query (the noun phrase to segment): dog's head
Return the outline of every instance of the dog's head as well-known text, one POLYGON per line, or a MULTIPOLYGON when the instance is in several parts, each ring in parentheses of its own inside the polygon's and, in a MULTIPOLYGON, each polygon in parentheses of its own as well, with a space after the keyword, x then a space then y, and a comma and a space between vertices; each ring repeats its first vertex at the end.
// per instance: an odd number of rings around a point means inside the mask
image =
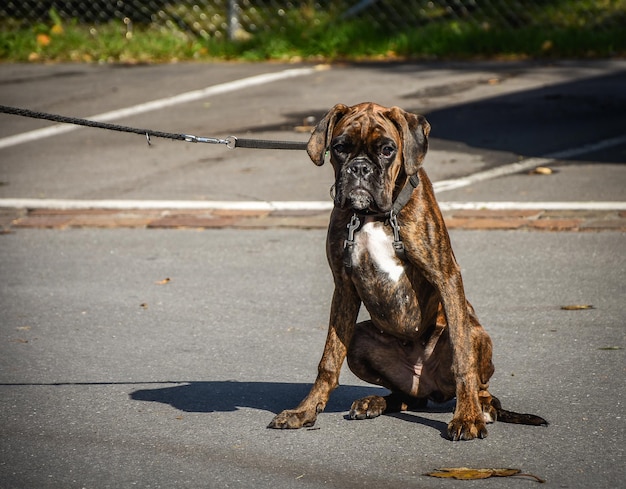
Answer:
POLYGON ((364 103, 350 107, 340 104, 332 108, 316 126, 308 143, 307 152, 317 166, 324 164, 326 151, 330 151, 330 159, 335 171, 335 206, 364 212, 383 213, 390 211, 398 184, 402 185, 406 178, 417 173, 427 151, 430 126, 423 116, 409 113, 397 107, 388 108, 372 103, 364 103))

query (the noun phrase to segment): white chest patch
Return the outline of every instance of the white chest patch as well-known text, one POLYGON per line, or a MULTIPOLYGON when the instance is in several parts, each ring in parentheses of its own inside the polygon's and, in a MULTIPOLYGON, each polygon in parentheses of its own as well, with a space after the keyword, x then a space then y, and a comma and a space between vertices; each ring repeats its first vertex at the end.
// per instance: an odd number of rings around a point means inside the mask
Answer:
POLYGON ((361 229, 355 236, 355 258, 357 263, 361 260, 364 252, 367 251, 371 260, 379 271, 387 275, 392 282, 397 282, 405 271, 397 257, 392 242, 392 237, 386 233, 383 228, 384 224, 380 222, 366 222, 361 229))

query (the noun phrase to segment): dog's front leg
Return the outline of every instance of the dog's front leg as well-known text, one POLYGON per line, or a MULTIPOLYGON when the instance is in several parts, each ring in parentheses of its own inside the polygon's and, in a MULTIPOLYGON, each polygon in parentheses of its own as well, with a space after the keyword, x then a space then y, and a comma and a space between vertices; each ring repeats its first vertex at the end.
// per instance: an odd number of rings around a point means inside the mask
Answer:
POLYGON ((415 221, 400 215, 399 219, 408 223, 399 231, 406 247, 406 256, 422 273, 438 293, 444 312, 452 350, 452 374, 455 382, 456 406, 453 418, 448 427, 448 435, 453 440, 468 440, 476 438, 484 438, 487 434, 486 427, 479 400, 478 354, 472 341, 472 332, 473 324, 470 320, 460 268, 455 258, 443 217, 437 203, 429 180, 425 172, 421 169, 420 176, 421 185, 416 189, 413 201, 408 204, 402 212, 408 214, 413 213, 421 217, 415 221))
POLYGON ((322 357, 318 367, 318 375, 309 393, 295 409, 282 411, 269 423, 268 428, 287 429, 293 429, 313 426, 317 418, 317 414, 323 411, 331 393, 338 385, 340 370, 346 357, 348 346, 352 337, 360 305, 360 301, 354 289, 337 286, 333 295, 328 333, 322 357))
POLYGON ((448 325, 453 354, 452 368, 456 386, 456 406, 453 418, 448 427, 448 435, 453 440, 470 440, 476 438, 483 438, 487 436, 487 431, 485 422, 478 398, 479 385, 477 361, 478 352, 475 351, 471 337, 471 324, 468 312, 461 275, 457 265, 455 271, 450 276, 441 292, 442 302, 448 325))

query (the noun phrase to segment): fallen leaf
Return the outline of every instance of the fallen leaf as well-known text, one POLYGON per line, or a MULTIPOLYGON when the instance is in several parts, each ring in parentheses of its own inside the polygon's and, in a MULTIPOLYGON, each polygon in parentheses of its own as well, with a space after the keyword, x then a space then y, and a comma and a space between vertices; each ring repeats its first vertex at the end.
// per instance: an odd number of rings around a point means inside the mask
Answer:
POLYGON ((158 285, 164 285, 170 282, 171 280, 170 278, 166 278, 160 281, 154 282, 158 285))
POLYGON ((572 305, 565 305, 561 306, 562 311, 563 310, 582 310, 593 309, 594 307, 593 305, 589 304, 574 304, 572 305))
POLYGON ((463 467, 456 468, 441 468, 423 475, 440 478, 451 478, 459 480, 473 480, 484 479, 492 477, 500 477, 523 476, 534 478, 538 482, 542 483, 546 481, 532 474, 522 474, 520 469, 506 468, 495 469, 491 468, 487 469, 479 469, 463 467))
POLYGON ((547 167, 543 167, 539 166, 541 167, 537 167, 530 172, 530 174, 547 175, 553 174, 554 172, 551 168, 547 167))
POLYGON ((618 350, 623 350, 623 347, 617 346, 608 346, 606 347, 601 347, 597 349, 600 350, 609 351, 618 350))
POLYGON ((506 471, 506 476, 516 475, 521 471, 517 469, 476 469, 464 467, 460 467, 456 468, 446 468, 436 469, 436 471, 425 474, 432 477, 445 478, 452 478, 460 480, 472 480, 483 479, 495 476, 499 472, 506 471))
POLYGON ((142 309, 146 309, 148 308, 148 304, 147 303, 143 303, 139 305, 141 306, 140 307, 144 308, 142 309))

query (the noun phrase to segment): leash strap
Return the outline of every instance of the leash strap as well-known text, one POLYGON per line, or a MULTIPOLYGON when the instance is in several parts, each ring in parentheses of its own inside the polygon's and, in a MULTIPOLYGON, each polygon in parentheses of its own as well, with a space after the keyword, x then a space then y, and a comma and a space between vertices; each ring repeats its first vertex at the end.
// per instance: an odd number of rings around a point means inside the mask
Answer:
POLYGON ((231 149, 238 148, 261 149, 299 150, 306 149, 307 143, 295 141, 275 141, 255 139, 241 139, 231 136, 224 139, 208 137, 203 137, 187 134, 173 133, 137 128, 80 118, 70 117, 8 106, 0 105, 0 113, 15 115, 89 127, 145 135, 150 145, 150 137, 156 137, 196 143, 222 144, 231 149))
POLYGON ((287 141, 264 140, 258 139, 251 139, 237 138, 231 135, 227 140, 234 140, 234 144, 232 149, 237 148, 262 149, 298 150, 304 150, 307 146, 307 142, 287 141))

